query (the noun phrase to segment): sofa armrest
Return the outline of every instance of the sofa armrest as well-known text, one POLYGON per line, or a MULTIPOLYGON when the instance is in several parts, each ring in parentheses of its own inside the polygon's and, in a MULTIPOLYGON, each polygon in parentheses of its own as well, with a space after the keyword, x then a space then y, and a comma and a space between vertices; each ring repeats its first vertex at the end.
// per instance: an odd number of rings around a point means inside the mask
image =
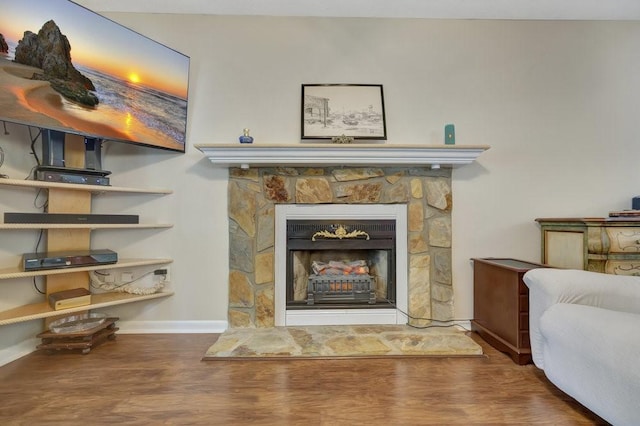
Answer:
POLYGON ((555 303, 569 303, 587 305, 608 309, 634 313, 640 313, 640 277, 615 275, 579 270, 572 270, 545 268, 537 268, 527 272, 523 278, 530 291, 530 300, 532 296, 543 303, 544 310, 555 303))
POLYGON ((572 270, 545 268, 538 268, 529 271, 525 274, 523 279, 529 290, 529 326, 532 355, 533 361, 539 368, 543 368, 542 350, 543 338, 540 333, 539 322, 542 315, 548 308, 557 303, 563 303, 587 305, 624 312, 640 313, 640 277, 613 275, 580 270, 572 270))

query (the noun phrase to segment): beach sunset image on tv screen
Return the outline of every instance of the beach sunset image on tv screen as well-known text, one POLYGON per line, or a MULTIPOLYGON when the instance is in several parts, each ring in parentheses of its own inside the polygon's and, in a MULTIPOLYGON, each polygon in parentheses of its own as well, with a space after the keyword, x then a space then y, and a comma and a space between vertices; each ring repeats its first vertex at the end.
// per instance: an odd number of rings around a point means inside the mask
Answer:
POLYGON ((186 136, 189 65, 189 57, 68 0, 1 0, 0 5, 0 120, 109 140, 129 142, 184 152, 186 136))

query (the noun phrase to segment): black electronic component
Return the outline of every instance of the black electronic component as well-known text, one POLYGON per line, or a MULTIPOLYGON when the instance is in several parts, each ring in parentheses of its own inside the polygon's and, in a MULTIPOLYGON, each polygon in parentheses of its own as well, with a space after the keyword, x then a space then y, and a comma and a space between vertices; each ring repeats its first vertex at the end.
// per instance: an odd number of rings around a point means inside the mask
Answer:
POLYGON ((56 169, 48 167, 39 167, 36 171, 36 180, 50 182, 64 183, 109 186, 110 182, 109 178, 104 174, 91 173, 91 170, 81 170, 81 172, 77 172, 73 169, 63 168, 56 169))
POLYGON ((33 253, 27 253, 23 255, 23 270, 28 271, 76 267, 117 263, 118 257, 116 252, 108 249, 100 249, 98 250, 87 250, 63 252, 33 253))
POLYGON ((28 223, 41 224, 45 223, 56 224, 124 224, 139 224, 139 215, 109 214, 82 214, 60 213, 34 213, 4 212, 4 223, 28 223))

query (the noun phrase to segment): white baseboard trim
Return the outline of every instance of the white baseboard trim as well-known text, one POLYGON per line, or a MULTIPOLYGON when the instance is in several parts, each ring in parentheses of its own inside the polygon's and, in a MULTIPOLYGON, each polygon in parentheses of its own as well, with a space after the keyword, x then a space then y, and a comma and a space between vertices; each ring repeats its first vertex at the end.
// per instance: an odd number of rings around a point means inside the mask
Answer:
MULTIPOLYGON (((118 334, 178 334, 223 333, 228 327, 228 321, 118 321, 116 324, 119 329, 118 334)), ((35 351, 37 346, 41 341, 36 338, 30 338, 17 344, 4 349, 0 350, 0 366, 3 366, 35 351)))
POLYGON ((31 338, 10 347, 0 350, 0 366, 5 365, 18 359, 35 351, 37 346, 40 342, 40 340, 36 338, 31 338))
POLYGON ((221 333, 227 330, 228 326, 228 321, 118 321, 117 325, 119 329, 118 333, 123 334, 176 334, 221 333))
MULTIPOLYGON (((177 334, 222 333, 227 330, 229 326, 227 321, 118 321, 117 325, 119 329, 118 333, 123 334, 177 334)), ((1 350, 0 351, 0 366, 3 366, 35 351, 37 346, 41 341, 36 338, 30 338, 20 343, 1 350)), ((466 330, 471 330, 470 320, 456 320, 449 322, 445 322, 433 321, 432 325, 437 326, 452 325, 456 325, 466 330)), ((306 321, 301 318, 301 322, 306 321)))

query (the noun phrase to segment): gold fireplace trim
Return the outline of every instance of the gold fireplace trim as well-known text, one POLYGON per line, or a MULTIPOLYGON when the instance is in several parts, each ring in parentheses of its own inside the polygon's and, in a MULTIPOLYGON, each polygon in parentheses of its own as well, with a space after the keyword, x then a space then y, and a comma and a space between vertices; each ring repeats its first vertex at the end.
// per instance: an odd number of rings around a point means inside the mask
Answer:
POLYGON ((316 237, 321 237, 335 239, 343 239, 356 238, 360 236, 366 236, 366 240, 369 240, 371 238, 367 232, 360 230, 356 230, 349 232, 340 224, 337 229, 332 233, 326 230, 320 231, 315 233, 312 237, 312 241, 316 241, 316 237))

